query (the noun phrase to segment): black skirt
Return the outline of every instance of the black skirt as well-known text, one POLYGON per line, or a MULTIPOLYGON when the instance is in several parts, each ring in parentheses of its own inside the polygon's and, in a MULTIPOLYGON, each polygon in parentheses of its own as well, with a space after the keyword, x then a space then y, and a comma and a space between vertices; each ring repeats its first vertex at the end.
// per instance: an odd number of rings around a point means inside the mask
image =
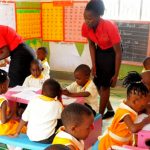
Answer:
POLYGON ((97 48, 95 52, 96 69, 96 77, 94 77, 94 82, 98 89, 101 87, 110 87, 111 85, 111 79, 115 73, 115 52, 113 48, 113 47, 106 50, 101 50, 101 48, 97 46, 97 48))
POLYGON ((26 77, 30 75, 31 74, 30 71, 30 65, 32 60, 35 59, 35 54, 34 50, 29 47, 29 46, 24 43, 23 43, 19 45, 14 51, 10 52, 10 56, 11 58, 9 70, 8 74, 10 79, 10 82, 9 87, 13 87, 17 85, 22 85, 26 77))

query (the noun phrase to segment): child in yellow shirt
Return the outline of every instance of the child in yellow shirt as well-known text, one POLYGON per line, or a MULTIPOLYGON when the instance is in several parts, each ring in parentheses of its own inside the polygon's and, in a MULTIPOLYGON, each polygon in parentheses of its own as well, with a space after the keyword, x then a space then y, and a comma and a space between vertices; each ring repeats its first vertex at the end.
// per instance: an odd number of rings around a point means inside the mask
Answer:
POLYGON ((140 112, 145 108, 148 103, 148 96, 149 92, 146 86, 142 83, 142 79, 141 75, 136 72, 130 72, 124 79, 123 85, 126 87, 127 87, 127 100, 120 104, 119 108, 117 110, 111 125, 110 126, 104 135, 100 140, 99 145, 99 150, 104 150, 113 149, 114 146, 131 145, 132 143, 133 133, 135 133, 142 129, 146 124, 150 123, 150 117, 147 117, 139 123, 134 123, 134 122, 137 117, 138 112, 140 112))
POLYGON ((81 140, 85 140, 88 136, 93 127, 94 117, 94 116, 91 110, 86 106, 77 103, 73 103, 69 105, 62 111, 61 117, 64 127, 60 128, 60 130, 56 136, 55 137, 52 144, 61 144, 65 145, 71 149, 72 150, 84 150, 84 142, 81 140))

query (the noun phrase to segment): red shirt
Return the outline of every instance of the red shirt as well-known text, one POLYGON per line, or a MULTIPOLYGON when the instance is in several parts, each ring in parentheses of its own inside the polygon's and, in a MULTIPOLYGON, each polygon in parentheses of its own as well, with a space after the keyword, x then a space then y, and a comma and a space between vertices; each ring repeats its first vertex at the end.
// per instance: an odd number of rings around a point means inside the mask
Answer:
POLYGON ((11 52, 12 51, 20 44, 23 43, 23 39, 15 32, 15 30, 7 26, 0 25, 0 48, 5 47, 3 46, 8 46, 11 52))
POLYGON ((120 43, 121 39, 117 26, 111 21, 105 20, 101 18, 95 32, 94 31, 93 29, 88 27, 85 22, 82 27, 82 36, 83 36, 89 39, 95 43, 103 50, 105 50, 109 48, 118 43, 120 43))

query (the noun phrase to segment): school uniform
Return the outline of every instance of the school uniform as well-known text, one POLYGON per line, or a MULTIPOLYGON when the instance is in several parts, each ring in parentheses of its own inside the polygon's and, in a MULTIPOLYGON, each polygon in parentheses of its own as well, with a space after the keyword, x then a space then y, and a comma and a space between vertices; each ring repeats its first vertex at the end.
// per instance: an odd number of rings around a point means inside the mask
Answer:
MULTIPOLYGON (((19 124, 19 122, 15 120, 10 119, 10 120, 5 123, 3 123, 1 122, 2 116, 2 110, 0 109, 0 135, 6 135, 15 134, 18 126, 19 124)), ((7 102, 6 98, 2 96, 0 96, 0 107, 1 109, 2 104, 5 102, 7 102)), ((26 127, 22 127, 24 128, 20 131, 24 133, 26 132, 26 127)), ((8 107, 7 108, 7 113, 8 115, 10 111, 8 107)))
POLYGON ((65 88, 70 92, 74 93, 75 91, 75 93, 82 92, 89 92, 90 94, 90 96, 86 97, 84 97, 85 102, 84 100, 84 102, 87 104, 97 113, 99 112, 99 107, 98 98, 98 94, 97 89, 95 85, 92 80, 89 80, 85 85, 84 87, 78 85, 77 82, 74 82, 70 85, 65 88))
POLYGON ((30 75, 30 65, 31 61, 35 58, 35 54, 33 50, 27 45, 24 43, 22 38, 11 28, 7 26, 0 25, 0 48, 1 48, 5 46, 9 46, 8 47, 10 51, 10 56, 11 58, 9 70, 10 83, 9 86, 12 87, 16 86, 17 85, 22 85, 24 81, 25 78, 29 75, 30 75))
POLYGON ((96 31, 95 31, 91 28, 90 28, 84 23, 82 27, 82 36, 83 36, 95 43, 96 47, 95 54, 96 74, 96 76, 94 79, 94 81, 97 87, 100 88, 101 86, 106 87, 110 87, 110 81, 113 76, 115 73, 115 53, 113 47, 113 45, 120 43, 121 41, 120 35, 116 25, 113 22, 100 18, 100 20, 96 29, 96 31))
POLYGON ((63 108, 61 103, 57 100, 53 98, 48 97, 43 95, 38 95, 28 103, 27 107, 24 112, 22 116, 22 120, 28 122, 27 127, 27 135, 31 141, 35 141, 38 142, 49 139, 49 144, 53 139, 54 135, 57 129, 56 129, 58 121, 57 120, 61 118, 61 113, 63 108), (51 138, 52 136, 52 140, 51 138))
POLYGON ((104 135, 100 140, 99 146, 99 150, 108 150, 109 148, 113 148, 113 146, 114 146, 131 145, 132 143, 133 134, 132 133, 128 128, 126 124, 122 121, 125 116, 128 115, 130 116, 133 122, 136 120, 137 114, 136 112, 124 103, 121 103, 118 109, 117 110, 111 125, 108 129, 104 135))
POLYGON ((66 132, 62 129, 60 129, 60 130, 56 135, 52 143, 53 144, 61 144, 66 146, 70 146, 69 145, 74 147, 75 150, 84 150, 84 143, 81 139, 80 141, 78 140, 74 137, 68 133, 66 132))
POLYGON ((46 58, 42 61, 42 65, 44 70, 43 69, 43 74, 48 77, 50 77, 50 67, 46 58))
POLYGON ((28 76, 25 80, 23 84, 23 86, 28 87, 33 87, 41 89, 44 82, 44 81, 48 79, 48 77, 44 76, 41 72, 41 75, 37 78, 36 78, 32 75, 28 76))

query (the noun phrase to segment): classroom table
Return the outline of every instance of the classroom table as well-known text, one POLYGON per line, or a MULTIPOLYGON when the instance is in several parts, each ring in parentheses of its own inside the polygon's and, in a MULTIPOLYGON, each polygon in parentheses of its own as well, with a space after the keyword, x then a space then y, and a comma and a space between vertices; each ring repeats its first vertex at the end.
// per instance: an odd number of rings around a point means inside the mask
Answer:
MULTIPOLYGON (((9 89, 7 93, 6 92, 4 96, 8 99, 7 100, 14 102, 17 102, 25 104, 28 104, 29 100, 30 100, 36 96, 41 93, 41 90, 35 91, 29 90, 24 92, 22 95, 24 94, 24 96, 22 96, 18 95, 22 92, 20 91, 11 91, 11 89, 9 89), (26 97, 25 95, 26 93, 26 97)), ((64 106, 68 105, 75 102, 76 103, 84 104, 84 98, 82 97, 78 97, 74 98, 68 97, 63 95, 62 98, 62 102, 64 106)))

